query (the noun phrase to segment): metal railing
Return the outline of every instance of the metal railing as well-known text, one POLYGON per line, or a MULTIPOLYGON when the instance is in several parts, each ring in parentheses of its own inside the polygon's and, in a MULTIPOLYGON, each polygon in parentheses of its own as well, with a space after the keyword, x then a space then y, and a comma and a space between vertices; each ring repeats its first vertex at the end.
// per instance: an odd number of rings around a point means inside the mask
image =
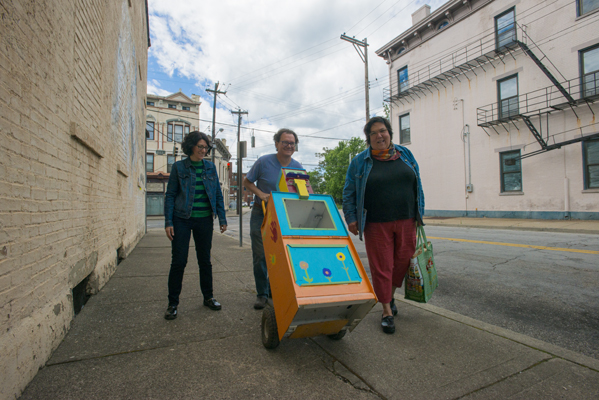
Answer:
POLYGON ((514 40, 507 42, 504 38, 499 48, 494 30, 490 33, 443 57, 430 63, 426 67, 413 71, 408 71, 409 79, 401 82, 402 90, 398 90, 399 78, 397 76, 391 86, 383 89, 384 101, 388 102, 422 91, 430 90, 426 86, 444 85, 448 78, 455 78, 459 80, 459 76, 470 71, 476 74, 473 70, 480 67, 484 69, 484 65, 509 52, 520 49, 517 42, 517 37, 527 37, 520 25, 516 25, 515 31, 509 33, 514 40))
MULTIPOLYGON (((520 115, 529 115, 564 109, 574 104, 570 104, 556 86, 552 85, 541 89, 510 98, 507 105, 505 100, 477 108, 477 122, 478 126, 488 126, 515 119, 518 119, 520 115)), ((560 83, 565 89, 575 100, 575 104, 584 100, 595 101, 599 94, 599 71, 584 75, 581 80, 580 76, 560 83)))

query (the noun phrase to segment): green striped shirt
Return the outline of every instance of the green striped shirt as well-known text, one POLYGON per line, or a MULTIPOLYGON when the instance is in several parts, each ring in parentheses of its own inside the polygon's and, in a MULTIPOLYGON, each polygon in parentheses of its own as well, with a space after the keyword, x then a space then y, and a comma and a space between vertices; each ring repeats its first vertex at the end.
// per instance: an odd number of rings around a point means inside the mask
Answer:
POLYGON ((203 160, 196 162, 190 160, 196 171, 196 175, 195 192, 191 217, 197 218, 198 217, 206 217, 211 215, 212 213, 209 201, 202 178, 202 175, 204 171, 204 164, 203 160))

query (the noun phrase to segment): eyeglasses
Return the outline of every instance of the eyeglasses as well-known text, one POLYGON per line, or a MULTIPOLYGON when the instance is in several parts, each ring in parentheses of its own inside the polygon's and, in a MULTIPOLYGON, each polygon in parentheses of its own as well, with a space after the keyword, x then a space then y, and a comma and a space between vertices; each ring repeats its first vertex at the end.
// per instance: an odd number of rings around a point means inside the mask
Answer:
POLYGON ((295 147, 296 143, 295 142, 281 141, 280 143, 285 147, 295 147))
POLYGON ((370 132, 370 136, 373 136, 379 134, 383 134, 389 131, 385 128, 382 129, 378 131, 379 132, 373 131, 370 132))
POLYGON ((202 150, 206 151, 210 149, 210 147, 197 145, 196 147, 200 150, 202 150))

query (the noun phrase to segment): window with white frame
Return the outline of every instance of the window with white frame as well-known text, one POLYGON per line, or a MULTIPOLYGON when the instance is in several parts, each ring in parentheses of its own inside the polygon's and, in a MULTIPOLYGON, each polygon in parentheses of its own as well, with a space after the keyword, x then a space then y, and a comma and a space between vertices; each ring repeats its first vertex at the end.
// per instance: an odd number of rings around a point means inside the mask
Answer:
POLYGON ((521 153, 520 149, 513 151, 509 151, 500 153, 500 162, 501 184, 501 193, 518 192, 522 192, 522 182, 521 159, 520 160, 521 153))
POLYGON ((173 126, 172 124, 168 124, 167 127, 167 140, 168 142, 172 142, 173 140, 173 126))
POLYGON ((167 141, 174 141, 178 143, 181 143, 186 135, 190 133, 190 126, 183 122, 169 122, 167 126, 167 141))
POLYGON ((411 140, 410 135, 410 114, 406 114, 399 117, 399 128, 400 144, 410 143, 411 140))
POLYGON ((580 51, 580 62, 582 85, 582 93, 583 97, 587 97, 599 95, 599 45, 594 46, 580 51))
POLYGON ((147 155, 146 153, 146 171, 149 172, 154 172, 154 154, 152 154, 148 153, 147 155))
POLYGON ((174 104, 168 104, 168 108, 171 109, 176 109, 176 105, 174 104))
POLYGON ((398 70, 398 83, 399 93, 405 92, 408 88, 409 87, 408 74, 408 68, 407 66, 398 70))
POLYGON ((497 81, 499 118, 505 118, 517 115, 519 114, 518 93, 518 78, 517 74, 497 81))
POLYGON ((190 111, 190 107, 188 106, 182 106, 182 110, 186 111, 190 111))
POLYGON ((154 129, 155 123, 153 122, 147 121, 146 124, 146 129, 148 132, 148 140, 154 140, 154 129))
POLYGON ((576 0, 577 6, 577 15, 580 16, 588 13, 594 10, 599 9, 599 0, 576 0))
POLYGON ((583 141, 584 184, 584 189, 599 189, 599 138, 594 138, 594 139, 583 141))
POLYGON ((498 49, 504 46, 509 45, 515 42, 517 38, 516 33, 515 8, 512 8, 495 17, 495 26, 496 48, 498 49))

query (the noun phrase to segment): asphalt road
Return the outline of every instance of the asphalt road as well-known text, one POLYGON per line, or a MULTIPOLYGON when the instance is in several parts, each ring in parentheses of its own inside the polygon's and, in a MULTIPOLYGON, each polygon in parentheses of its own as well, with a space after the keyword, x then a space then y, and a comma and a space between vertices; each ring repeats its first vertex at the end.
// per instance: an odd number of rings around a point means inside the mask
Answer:
MULTIPOLYGON (((574 351, 599 359, 599 255, 580 252, 587 250, 599 251, 599 235, 489 229, 445 227, 428 225, 425 231, 433 244, 439 279, 439 287, 434 294, 431 304, 574 351), (538 248, 517 247, 521 245, 532 245, 538 248)), ((227 235, 238 239, 239 221, 237 216, 229 216, 227 235)), ((368 272, 368 265, 364 244, 355 237, 354 244, 368 272)), ((249 245, 249 213, 243 215, 243 243, 249 245)), ((163 221, 158 221, 157 226, 163 228, 163 221)), ((400 315, 396 323, 402 323, 400 315)))

